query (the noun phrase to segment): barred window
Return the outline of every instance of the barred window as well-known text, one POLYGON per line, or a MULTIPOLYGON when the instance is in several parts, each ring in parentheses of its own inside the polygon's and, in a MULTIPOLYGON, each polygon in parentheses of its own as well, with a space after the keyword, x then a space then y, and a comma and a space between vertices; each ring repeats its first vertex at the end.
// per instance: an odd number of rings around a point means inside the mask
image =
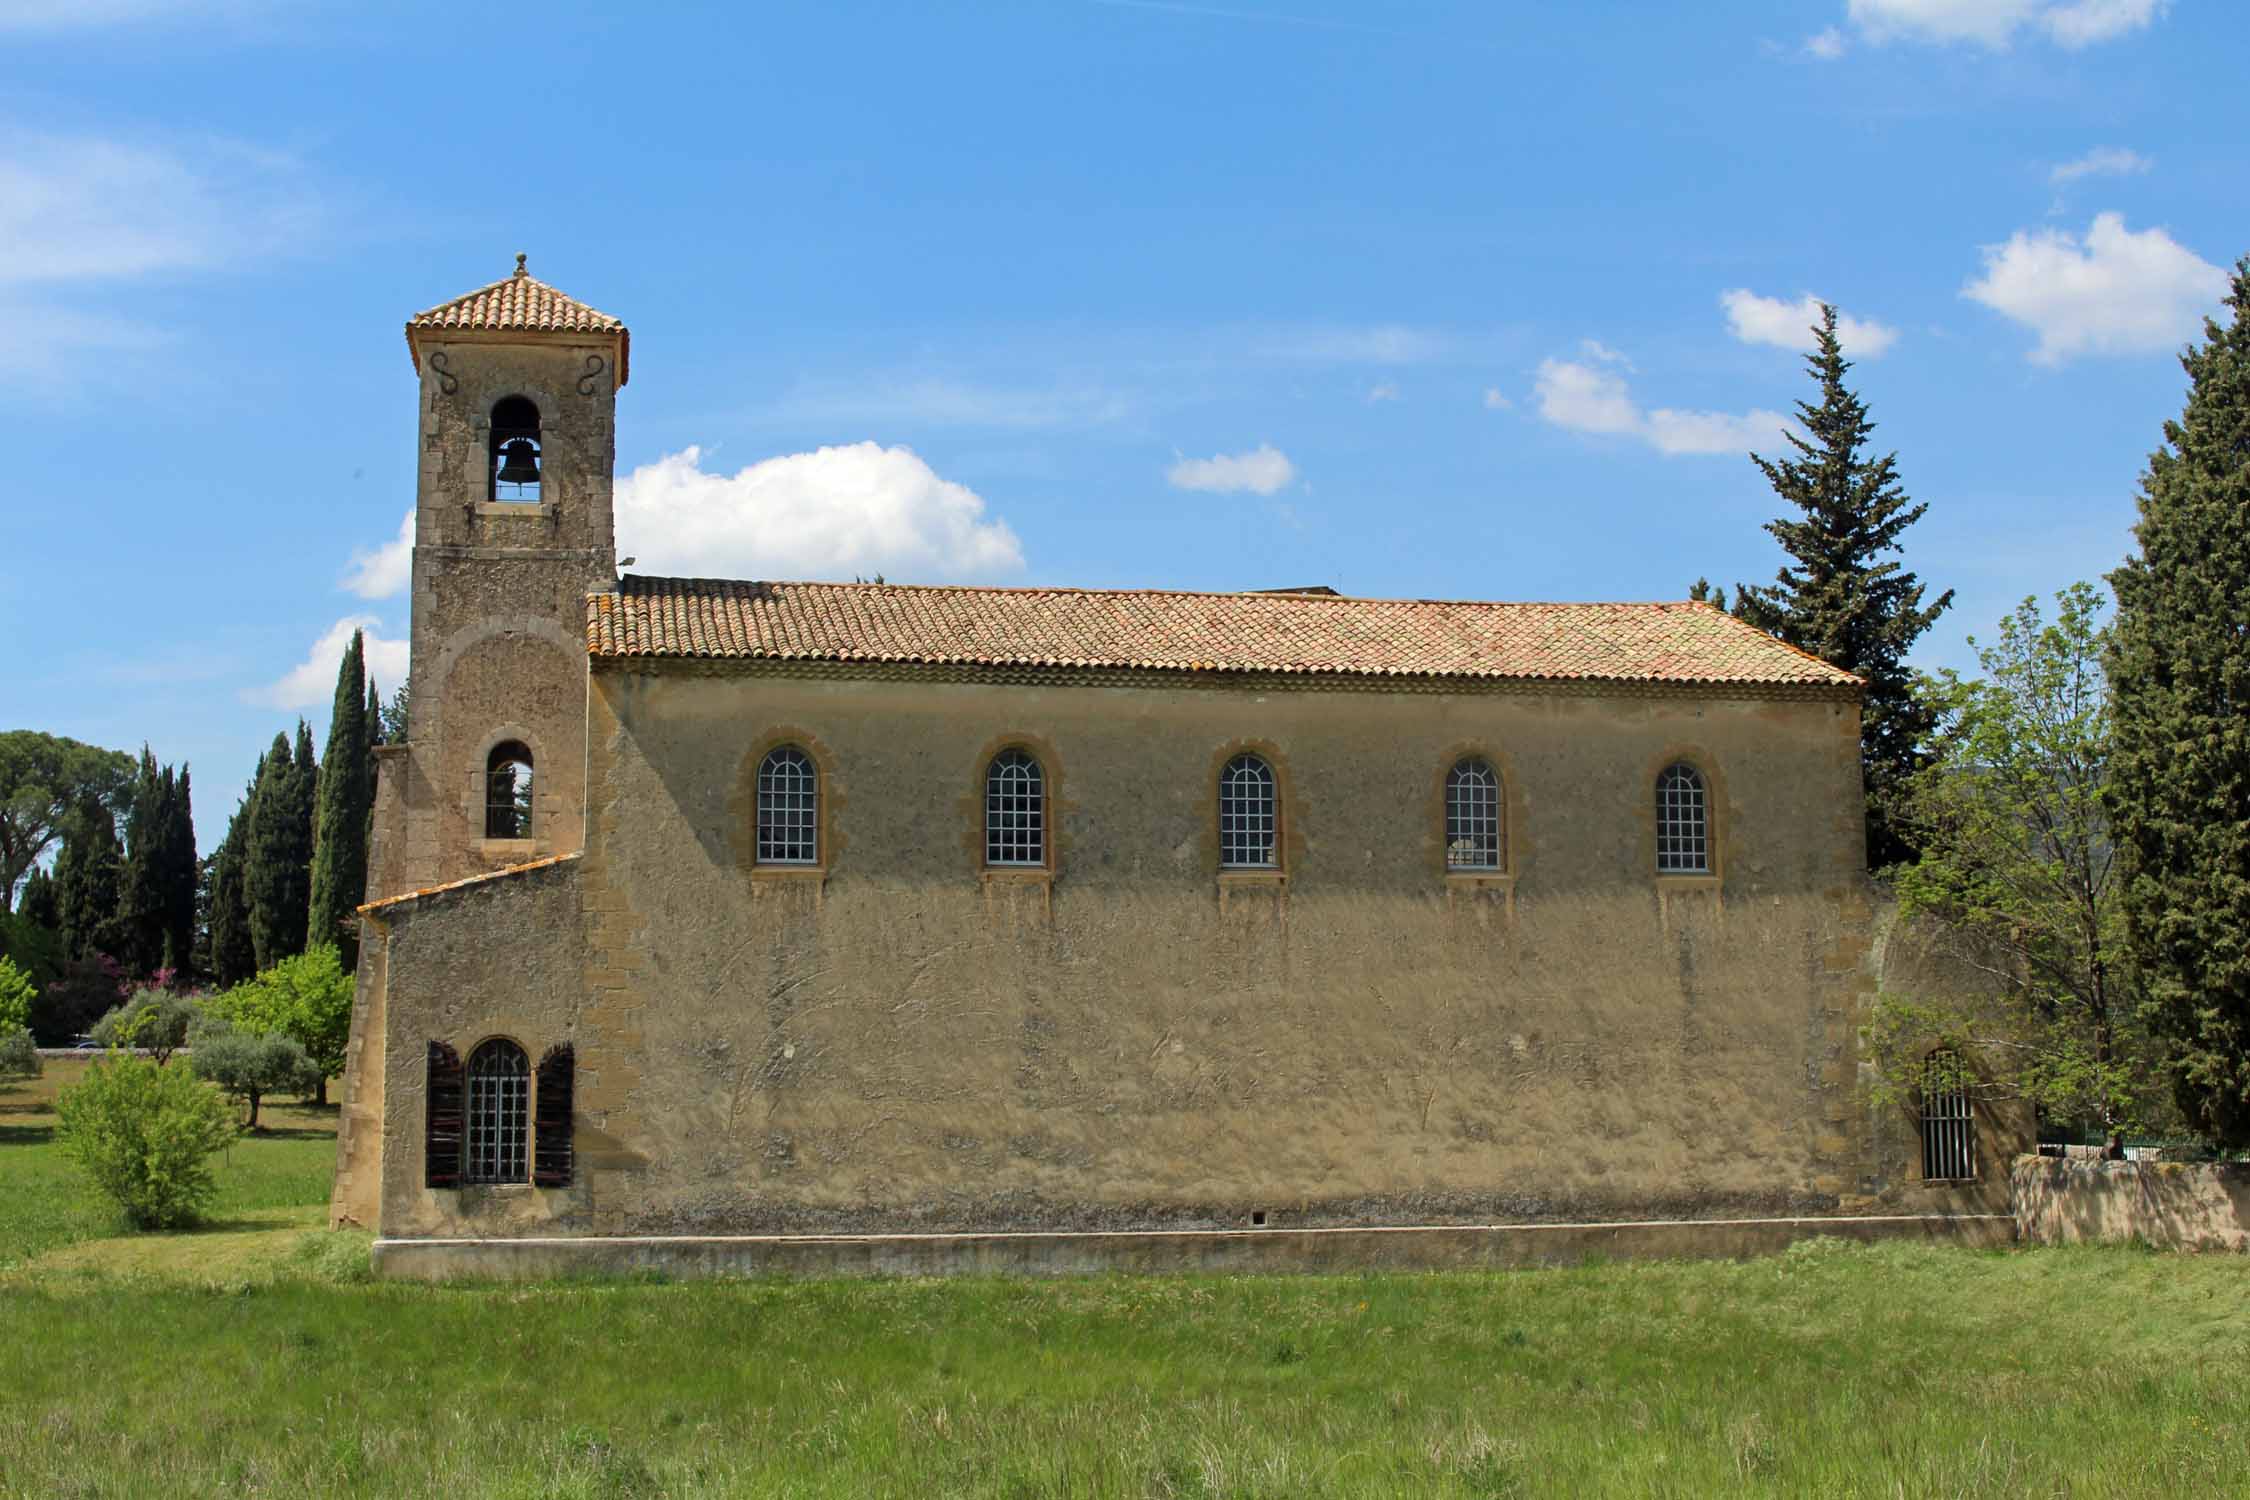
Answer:
POLYGON ((812 761, 801 749, 787 744, 770 751, 760 766, 757 782, 756 825, 756 861, 761 864, 814 864, 818 856, 818 775, 812 761))
POLYGON ((1959 1180, 1975 1178, 1974 1120, 1967 1089, 1968 1075, 1960 1053, 1942 1047, 1925 1058, 1919 1103, 1922 1150, 1922 1174, 1925 1180, 1959 1180))
POLYGON ((1494 871, 1502 868, 1502 817, 1499 794, 1499 778, 1489 763, 1480 757, 1468 757, 1454 764, 1447 777, 1445 811, 1446 862, 1449 870, 1494 871))
POLYGON ((1656 781, 1657 867, 1659 873, 1705 873, 1710 869, 1705 784, 1700 772, 1682 762, 1665 768, 1656 781))
POLYGON ((1221 773, 1219 789, 1221 867, 1238 868, 1269 868, 1278 867, 1278 824, 1276 783, 1272 768, 1259 755, 1244 753, 1230 760, 1221 773))
POLYGON ((532 837, 533 814, 533 765, 530 750, 516 741, 503 741, 488 753, 486 777, 485 837, 489 839, 526 839, 532 837))
POLYGON ((1040 866, 1045 860, 1044 779, 1038 760, 1022 749, 1003 750, 989 765, 986 781, 986 860, 991 866, 1040 866))
POLYGON ((466 1148, 463 1180, 470 1183, 518 1183, 528 1181, 527 1132, 529 1112, 529 1064, 524 1050, 511 1041, 496 1037, 483 1043, 471 1054, 467 1066, 466 1148))

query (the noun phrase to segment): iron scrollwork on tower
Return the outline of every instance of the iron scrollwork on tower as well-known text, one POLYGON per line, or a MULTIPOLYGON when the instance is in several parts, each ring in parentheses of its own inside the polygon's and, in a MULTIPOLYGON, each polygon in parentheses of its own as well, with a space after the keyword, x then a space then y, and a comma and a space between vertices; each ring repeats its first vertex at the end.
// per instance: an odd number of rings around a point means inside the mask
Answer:
POLYGON ((430 367, 437 372, 439 387, 445 395, 457 394, 459 384, 457 377, 450 372, 448 356, 444 350, 434 350, 427 357, 430 367))
POLYGON ((601 354, 588 354, 586 358, 584 370, 577 383, 577 392, 583 396, 594 396, 599 393, 607 362, 601 354))

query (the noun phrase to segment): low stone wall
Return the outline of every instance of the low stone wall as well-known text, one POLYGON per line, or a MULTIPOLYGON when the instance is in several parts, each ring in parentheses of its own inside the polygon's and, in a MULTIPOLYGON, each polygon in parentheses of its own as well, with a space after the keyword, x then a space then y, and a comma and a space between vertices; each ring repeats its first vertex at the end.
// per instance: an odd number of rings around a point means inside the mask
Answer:
POLYGON ((2020 1238, 2025 1243, 2050 1244, 2140 1241, 2170 1249, 2250 1251, 2250 1163, 2109 1162, 2027 1156, 2018 1158, 2012 1168, 2014 1210, 2020 1238))
POLYGON ((1984 1247, 2012 1244, 2015 1224, 2006 1214, 1819 1217, 1562 1224, 1454 1225, 1285 1230, 750 1236, 602 1236, 495 1239, 377 1239, 373 1267, 383 1276, 434 1281, 461 1278, 516 1280, 657 1273, 680 1276, 1081 1275, 1107 1273, 1351 1273, 1374 1270, 1475 1269, 1575 1264, 1591 1257, 1626 1259, 1734 1258, 1774 1253, 1799 1240, 1825 1236, 1860 1241, 1907 1238, 1984 1247))

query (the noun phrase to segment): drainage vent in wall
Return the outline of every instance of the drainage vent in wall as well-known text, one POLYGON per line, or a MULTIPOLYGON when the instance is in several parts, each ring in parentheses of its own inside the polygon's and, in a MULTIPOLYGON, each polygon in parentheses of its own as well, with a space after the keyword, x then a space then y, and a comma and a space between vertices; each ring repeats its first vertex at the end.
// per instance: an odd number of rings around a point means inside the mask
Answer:
POLYGON ((1267 1210, 1256 1210, 1251 1213, 1250 1220, 1251 1227, 1260 1228, 1267 1226, 1268 1218, 1267 1210))

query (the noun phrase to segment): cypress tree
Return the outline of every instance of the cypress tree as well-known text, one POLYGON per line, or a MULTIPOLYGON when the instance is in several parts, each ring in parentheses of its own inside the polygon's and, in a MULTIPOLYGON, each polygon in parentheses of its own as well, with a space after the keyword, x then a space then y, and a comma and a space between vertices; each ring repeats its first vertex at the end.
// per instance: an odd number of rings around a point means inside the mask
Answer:
POLYGON ((26 920, 50 932, 58 931, 60 923, 57 889, 52 875, 43 867, 34 867, 25 880, 17 905, 17 914, 26 920))
POLYGON ((303 950, 309 914, 313 798, 316 773, 308 727, 300 720, 294 756, 287 736, 278 734, 262 768, 251 802, 252 815, 244 852, 244 888, 256 966, 260 971, 303 950))
POLYGON ((1771 586, 1736 586, 1735 615, 1867 681, 1860 734, 1867 801, 1867 857, 1870 868, 1880 868, 1914 856, 1896 808, 1911 776, 1927 762, 1922 746, 1935 724, 1934 711, 1918 699, 1904 659, 1912 644, 1952 602, 1950 589, 1925 608, 1923 583, 1886 554, 1900 552, 1899 537, 1927 508, 1910 502, 1897 480, 1895 453, 1869 459, 1862 451, 1874 427, 1861 400, 1843 382, 1852 364, 1841 356, 1835 308, 1823 303, 1816 348, 1806 366, 1819 384, 1819 402, 1798 402, 1798 416, 1810 438, 1786 434, 1797 456, 1774 462, 1753 454, 1753 460, 1780 497, 1802 513, 1802 519, 1779 518, 1766 526, 1793 558, 1771 586))
POLYGON ((238 984, 256 973, 255 950, 251 935, 245 881, 245 852, 258 776, 254 775, 212 859, 209 874, 209 912, 208 959, 210 978, 222 988, 238 984))
POLYGON ((2113 691, 2114 741, 2107 801, 2112 833, 2129 870, 2123 901, 2128 941, 2149 993, 2152 1019, 2168 1047, 2175 1097, 2188 1121, 2224 1147, 2250 1146, 2250 256, 2236 266, 2228 298, 2231 327, 2206 319, 2204 344, 2182 354, 2190 386, 2182 416, 2164 425, 2165 444, 2151 455, 2139 498, 2138 551, 2109 577, 2119 603, 2107 667, 2113 691))
POLYGON ((118 916, 118 950, 113 954, 128 973, 136 978, 151 974, 163 960, 164 904, 162 833, 166 818, 164 779, 148 746, 144 744, 126 814, 125 855, 118 916))
POLYGON ((361 633, 355 630, 340 665, 323 760, 319 768, 314 849, 311 870, 307 945, 336 944, 346 973, 356 965, 356 908, 364 898, 371 777, 371 756, 366 718, 367 689, 361 633))
POLYGON ((189 767, 183 763, 172 783, 164 841, 164 938, 162 963, 184 978, 193 970, 197 919, 197 895, 199 868, 193 820, 191 777, 189 767))
POLYGON ((109 809, 91 798, 74 809, 67 820, 55 868, 57 929, 66 963, 113 952, 120 944, 120 888, 123 871, 123 857, 109 809))

